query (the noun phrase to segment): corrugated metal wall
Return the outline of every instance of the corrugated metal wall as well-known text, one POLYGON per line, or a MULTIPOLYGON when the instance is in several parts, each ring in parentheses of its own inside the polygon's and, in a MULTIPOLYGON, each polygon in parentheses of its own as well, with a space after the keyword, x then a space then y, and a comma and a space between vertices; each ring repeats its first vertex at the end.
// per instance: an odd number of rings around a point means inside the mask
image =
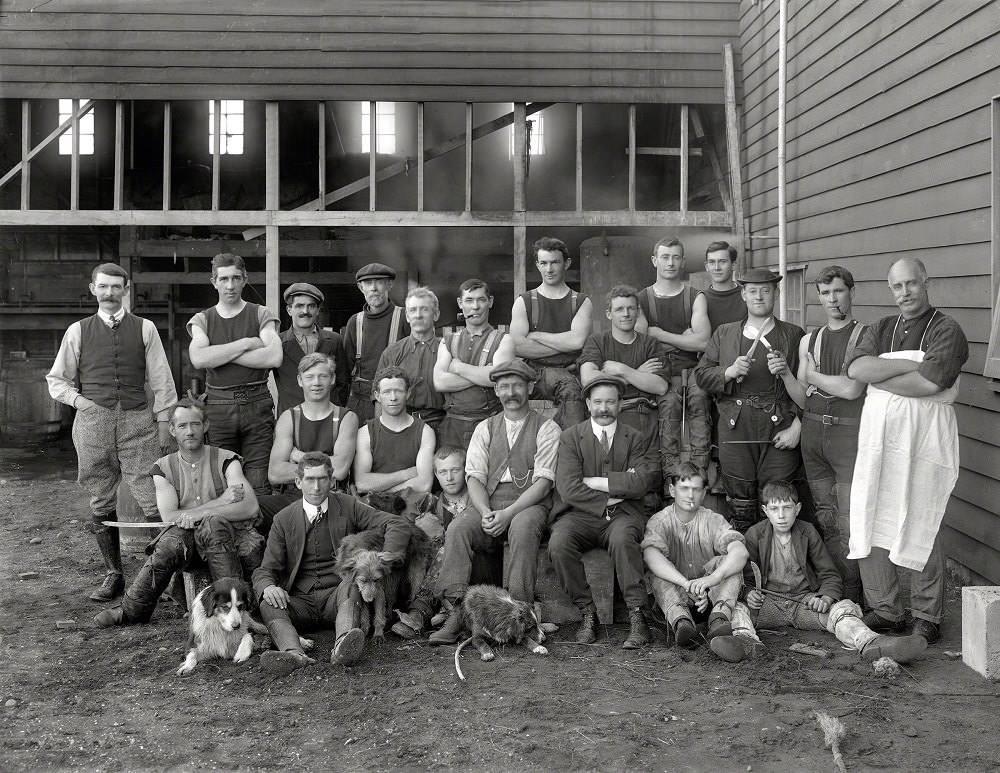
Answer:
POLYGON ((0 98, 82 97, 132 99, 182 99, 207 98, 429 101, 510 101, 723 103, 722 45, 739 40, 739 0, 680 1, 473 0, 220 0, 202 4, 176 0, 4 0, 0 17, 0 98))
MULTIPOLYGON (((971 357, 963 372, 957 412, 960 426, 962 469, 942 533, 949 556, 991 582, 1000 582, 1000 395, 982 375, 991 322, 990 175, 990 100, 1000 89, 1000 3, 977 1, 923 0, 901 3, 842 0, 830 3, 789 1, 787 167, 788 265, 808 263, 808 277, 833 262, 848 266, 857 280, 855 313, 866 321, 897 312, 885 280, 890 263, 903 256, 922 258, 932 275, 931 302, 958 320, 970 341, 971 357)), ((745 197, 750 232, 774 231, 776 223, 777 2, 741 2, 745 139, 745 197)), ((753 264, 776 265, 774 241, 754 241, 753 264)), ((821 310, 813 303, 806 314, 810 326, 822 322, 821 310)))

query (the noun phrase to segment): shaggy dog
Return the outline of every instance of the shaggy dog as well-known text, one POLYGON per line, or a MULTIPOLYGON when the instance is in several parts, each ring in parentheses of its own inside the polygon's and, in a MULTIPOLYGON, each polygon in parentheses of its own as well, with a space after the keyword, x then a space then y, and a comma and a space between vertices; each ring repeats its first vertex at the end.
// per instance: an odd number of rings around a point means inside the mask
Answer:
POLYGON ((462 649, 471 642, 480 651, 482 661, 492 661, 496 656, 487 639, 501 645, 510 643, 517 644, 523 643, 534 654, 547 655, 549 651, 540 643, 545 637, 531 605, 526 602, 516 600, 506 591, 498 587, 486 585, 476 585, 468 588, 461 604, 455 607, 452 614, 459 617, 463 629, 472 635, 459 645, 455 654, 455 668, 461 680, 466 680, 459 665, 459 657, 462 649))

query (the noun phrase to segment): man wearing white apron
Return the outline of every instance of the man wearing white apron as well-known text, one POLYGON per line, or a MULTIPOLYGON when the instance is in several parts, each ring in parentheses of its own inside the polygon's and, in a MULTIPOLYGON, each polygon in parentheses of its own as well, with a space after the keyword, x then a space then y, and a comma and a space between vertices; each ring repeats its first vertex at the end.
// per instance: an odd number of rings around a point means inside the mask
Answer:
POLYGON ((874 631, 900 631, 905 625, 895 565, 911 569, 910 609, 914 620, 913 633, 933 643, 939 639, 944 606, 944 559, 936 536, 959 471, 959 448, 956 418, 952 404, 957 394, 959 374, 969 355, 967 339, 955 320, 930 306, 927 270, 919 259, 904 258, 891 265, 887 280, 901 314, 884 318, 863 334, 848 369, 849 377, 869 384, 862 415, 851 499, 850 559, 858 559, 865 599, 871 610, 863 619, 874 631))

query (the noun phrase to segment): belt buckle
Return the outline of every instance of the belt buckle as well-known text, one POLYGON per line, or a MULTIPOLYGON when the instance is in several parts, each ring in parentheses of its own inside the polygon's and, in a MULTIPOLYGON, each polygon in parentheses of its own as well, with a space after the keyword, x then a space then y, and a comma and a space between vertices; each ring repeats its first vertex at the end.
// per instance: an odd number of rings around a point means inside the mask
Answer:
POLYGON ((248 395, 249 393, 245 390, 233 390, 233 396, 234 400, 244 400, 248 399, 248 395))
POLYGON ((831 415, 822 415, 822 421, 823 425, 827 426, 831 426, 835 424, 835 417, 831 415))

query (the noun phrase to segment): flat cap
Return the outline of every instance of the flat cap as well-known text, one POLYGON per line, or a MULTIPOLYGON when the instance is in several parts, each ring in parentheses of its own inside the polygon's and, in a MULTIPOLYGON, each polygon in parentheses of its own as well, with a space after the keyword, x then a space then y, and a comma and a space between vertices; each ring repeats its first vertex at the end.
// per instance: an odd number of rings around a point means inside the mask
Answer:
POLYGON ((782 276, 765 268, 753 268, 748 270, 740 277, 736 279, 737 284, 744 285, 752 283, 757 284, 764 284, 768 283, 776 285, 782 281, 782 276))
POLYGON ((394 269, 380 262, 375 262, 366 265, 357 271, 355 277, 357 282, 367 279, 388 279, 393 280, 397 277, 394 269))
POLYGON ((494 382, 505 376, 518 376, 529 382, 537 381, 538 375, 536 371, 521 358, 515 358, 493 368, 490 372, 490 379, 494 382))
POLYGON ((291 302, 291 299, 297 295, 305 295, 314 298, 318 303, 322 303, 326 300, 324 294, 316 287, 309 283, 299 282, 291 285, 284 291, 283 298, 286 304, 291 302))
POLYGON ((624 392, 627 385, 624 379, 618 376, 608 375, 599 375, 583 387, 584 395, 588 396, 593 389, 599 386, 607 385, 616 387, 621 396, 624 392))

